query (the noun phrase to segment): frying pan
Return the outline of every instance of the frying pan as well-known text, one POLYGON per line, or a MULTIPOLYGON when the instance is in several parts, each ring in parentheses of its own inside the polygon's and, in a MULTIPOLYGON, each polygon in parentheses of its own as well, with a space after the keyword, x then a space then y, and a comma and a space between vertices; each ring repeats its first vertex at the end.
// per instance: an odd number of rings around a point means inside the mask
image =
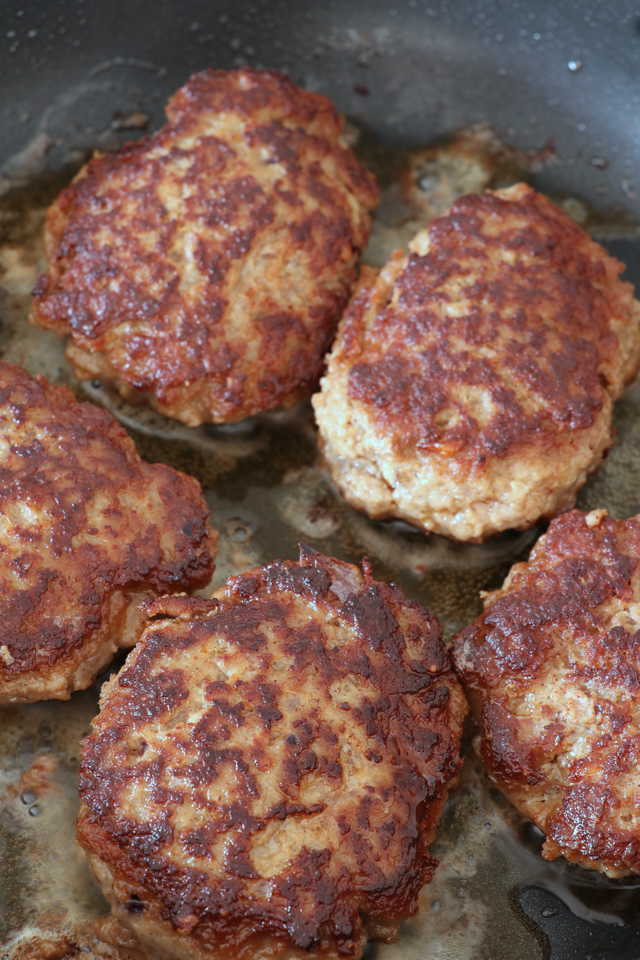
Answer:
MULTIPOLYGON (((575 197, 589 207, 592 233, 628 265, 627 279, 640 281, 640 246, 635 225, 640 218, 640 7, 624 0, 510 2, 499 0, 345 0, 313 3, 285 0, 0 0, 0 224, 11 243, 20 244, 21 216, 52 198, 93 149, 107 149, 162 125, 164 102, 192 71, 211 65, 228 69, 245 63, 284 70, 300 85, 327 94, 376 147, 371 155, 391 157, 394 149, 418 148, 474 123, 490 123, 502 140, 524 151, 547 147, 548 161, 533 175, 533 186, 557 198, 575 197)), ((487 547, 458 547, 393 524, 370 523, 342 503, 317 467, 309 408, 268 416, 230 430, 209 427, 190 432, 153 416, 133 415, 121 404, 115 411, 131 429, 142 455, 189 470, 201 480, 223 539, 218 576, 279 556, 293 556, 300 530, 313 546, 352 561, 369 552, 377 576, 399 581, 408 594, 430 605, 449 633, 478 614, 477 590, 498 585, 512 561, 523 558, 537 534, 506 535, 487 547)), ((545 865, 540 856, 540 835, 517 818, 470 757, 460 789, 447 808, 435 848, 442 864, 423 896, 418 919, 408 923, 397 946, 367 948, 382 960, 543 960, 638 960, 640 956, 640 890, 635 881, 608 881, 560 861, 545 865)), ((77 743, 96 708, 96 691, 87 691, 66 704, 37 704, 0 712, 0 778, 5 794, 0 813, 0 944, 22 929, 36 929, 38 911, 62 917, 73 901, 79 917, 98 916, 104 907, 71 843, 76 784, 77 743), (35 757, 52 757, 52 790, 36 803, 34 790, 14 786, 35 757)), ((580 496, 579 507, 607 507, 620 518, 640 511, 640 393, 632 386, 617 408, 618 447, 580 496)), ((109 397, 73 383, 55 339, 34 331, 22 339, 19 358, 31 372, 43 372, 108 405, 109 397)), ((24 302, 6 293, 0 304, 0 351, 12 358, 10 336, 24 302)))

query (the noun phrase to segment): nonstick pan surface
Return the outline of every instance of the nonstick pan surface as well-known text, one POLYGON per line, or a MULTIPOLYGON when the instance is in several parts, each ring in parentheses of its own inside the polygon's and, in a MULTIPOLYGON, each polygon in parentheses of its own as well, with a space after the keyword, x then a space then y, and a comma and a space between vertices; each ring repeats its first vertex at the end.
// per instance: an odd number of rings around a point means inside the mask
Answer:
MULTIPOLYGON (((398 524, 371 522, 343 504, 319 461, 309 405, 259 417, 235 427, 191 430, 118 401, 97 385, 74 382, 57 338, 27 326, 30 287, 44 264, 39 237, 44 209, 93 149, 107 150, 162 125, 165 99, 196 69, 250 64, 286 70, 297 83, 329 95, 348 118, 361 155, 379 174, 388 198, 409 151, 442 141, 460 128, 487 123, 514 153, 531 183, 557 200, 629 267, 625 277, 640 283, 640 8, 626 2, 442 2, 438 0, 343 0, 333 3, 170 0, 26 0, 0 3, 0 354, 113 409, 131 431, 142 456, 184 469, 200 479, 222 542, 214 586, 231 574, 277 557, 296 558, 298 539, 354 563, 368 553, 377 577, 395 581, 439 616, 447 637, 479 614, 478 590, 497 587, 514 561, 524 558, 541 530, 505 535, 484 546, 458 546, 398 524)), ((559 860, 547 865, 540 856, 541 835, 515 815, 469 754, 461 785, 448 804, 433 851, 441 864, 396 945, 369 945, 367 956, 387 960, 638 960, 640 956, 640 885, 634 880, 612 881, 559 860)), ((108 911, 73 840, 77 793, 78 744, 97 708, 97 689, 75 694, 70 701, 0 709, 0 957, 100 956, 88 924, 108 911), (48 954, 28 941, 49 940, 48 954)), ((619 518, 640 512, 640 388, 629 388, 616 407, 617 443, 605 464, 580 493, 580 508, 606 507, 619 518)), ((380 226, 402 241, 402 209, 390 203, 378 214, 380 226)))

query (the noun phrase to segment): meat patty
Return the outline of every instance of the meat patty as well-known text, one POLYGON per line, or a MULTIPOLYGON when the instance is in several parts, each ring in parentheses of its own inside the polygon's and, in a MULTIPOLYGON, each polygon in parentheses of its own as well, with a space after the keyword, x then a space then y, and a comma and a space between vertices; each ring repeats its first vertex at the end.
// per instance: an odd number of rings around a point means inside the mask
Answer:
POLYGON ((369 270, 342 321, 320 392, 313 399, 323 449, 334 479, 348 501, 374 518, 399 517, 427 531, 476 542, 507 528, 524 528, 571 507, 588 474, 597 468, 611 442, 612 403, 640 365, 639 307, 631 285, 618 279, 623 267, 546 198, 521 183, 512 188, 459 199, 447 214, 416 235, 406 256, 398 251, 378 274, 369 270))
POLYGON ((136 643, 144 625, 139 602, 154 596, 204 586, 211 579, 217 536, 208 523, 209 513, 196 480, 165 466, 141 461, 128 434, 111 414, 90 404, 77 402, 70 390, 33 378, 15 365, 0 361, 0 703, 32 701, 49 698, 68 699, 71 691, 88 687, 118 649, 136 643))
POLYGON ((290 405, 316 386, 339 318, 355 279, 355 263, 369 236, 369 210, 378 202, 376 179, 359 164, 341 137, 343 121, 327 97, 297 88, 283 74, 246 68, 228 72, 209 70, 196 74, 169 101, 166 112, 169 123, 154 135, 90 161, 49 210, 45 237, 51 268, 36 284, 31 322, 70 337, 67 355, 79 379, 99 378, 113 383, 129 400, 145 399, 160 411, 193 427, 204 422, 229 423, 281 404, 290 405))
POLYGON ((479 732, 475 744, 493 779, 520 812, 547 834, 542 855, 549 860, 561 855, 574 862, 617 878, 640 869, 640 516, 618 522, 599 509, 585 515, 576 509, 552 522, 546 535, 537 542, 528 563, 515 564, 501 589, 485 595, 485 612, 476 623, 462 630, 454 640, 454 662, 468 693, 479 732))
POLYGON ((365 562, 363 578, 357 568, 302 547, 300 563, 279 561, 232 579, 210 601, 187 597, 159 599, 148 606, 149 620, 142 640, 119 674, 103 687, 100 712, 82 749, 78 837, 119 921, 138 936, 146 955, 195 960, 259 958, 359 957, 368 938, 396 939, 401 920, 415 912, 420 888, 429 881, 437 863, 427 852, 448 792, 460 769, 459 740, 467 703, 453 672, 437 620, 396 587, 374 581, 365 562))

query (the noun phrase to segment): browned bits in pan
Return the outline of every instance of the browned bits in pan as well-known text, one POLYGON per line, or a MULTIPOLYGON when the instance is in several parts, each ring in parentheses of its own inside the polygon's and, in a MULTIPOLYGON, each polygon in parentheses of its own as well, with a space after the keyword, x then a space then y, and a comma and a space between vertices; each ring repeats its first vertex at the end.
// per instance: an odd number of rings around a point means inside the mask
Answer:
POLYGON ((100 713, 83 748, 78 836, 120 923, 136 934, 150 957, 154 948, 186 958, 286 956, 359 957, 368 938, 396 939, 401 920, 416 911, 418 893, 437 865, 428 852, 447 794, 460 769, 459 741, 466 703, 443 644, 437 620, 396 587, 374 581, 368 573, 303 547, 300 563, 278 561, 230 580, 212 601, 178 596, 151 602, 145 635, 119 675, 103 688, 100 713))

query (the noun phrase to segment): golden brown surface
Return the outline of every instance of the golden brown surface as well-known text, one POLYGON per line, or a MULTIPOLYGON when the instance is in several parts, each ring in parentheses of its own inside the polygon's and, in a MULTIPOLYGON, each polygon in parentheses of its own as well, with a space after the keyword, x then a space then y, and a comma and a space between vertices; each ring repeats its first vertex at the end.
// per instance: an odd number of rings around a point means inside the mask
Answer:
POLYGON ((48 212, 46 237, 51 269, 36 284, 32 322, 70 336, 67 354, 78 378, 111 380, 128 399, 145 399, 159 410, 192 426, 208 421, 231 422, 281 404, 290 405, 316 385, 337 323, 355 278, 355 263, 369 236, 369 211, 379 196, 373 176, 363 169, 341 139, 342 119, 326 97, 297 88, 281 74, 244 68, 231 72, 208 70, 194 75, 170 100, 166 111, 169 123, 154 135, 90 161, 48 212))
POLYGON ((550 201, 523 184, 512 188, 459 199, 449 213, 413 238, 408 256, 398 252, 381 272, 363 271, 360 288, 341 322, 321 391, 312 398, 325 455, 342 495, 375 518, 400 517, 420 527, 462 540, 478 541, 507 528, 523 528, 572 506, 577 492, 611 444, 612 402, 636 373, 640 359, 639 308, 630 285, 617 279, 623 267, 550 201))
POLYGON ((112 415, 90 404, 77 402, 69 390, 32 377, 15 365, 0 361, 0 703, 69 697, 70 691, 88 687, 120 646, 133 645, 142 631, 141 599, 203 586, 211 579, 217 535, 209 526, 207 509, 196 481, 170 468, 141 461, 130 438, 112 415))
POLYGON ((148 607, 150 619, 143 638, 119 675, 103 686, 100 711, 82 751, 78 837, 120 923, 136 933, 148 954, 195 960, 359 956, 368 938, 396 939, 401 920, 416 911, 418 894, 437 864, 427 853, 450 786, 460 770, 459 740, 467 703, 453 674, 437 621, 396 587, 374 581, 369 573, 302 547, 300 564, 281 560, 233 579, 209 601, 186 597, 157 600, 148 607))
POLYGON ((586 515, 575 510, 552 522, 547 534, 538 541, 528 563, 515 564, 501 590, 486 595, 484 616, 458 634, 454 643, 454 661, 468 693, 479 732, 475 745, 495 781, 525 817, 537 824, 547 834, 542 854, 549 860, 561 855, 572 861, 616 877, 640 870, 640 517, 618 522, 599 509, 586 515))

